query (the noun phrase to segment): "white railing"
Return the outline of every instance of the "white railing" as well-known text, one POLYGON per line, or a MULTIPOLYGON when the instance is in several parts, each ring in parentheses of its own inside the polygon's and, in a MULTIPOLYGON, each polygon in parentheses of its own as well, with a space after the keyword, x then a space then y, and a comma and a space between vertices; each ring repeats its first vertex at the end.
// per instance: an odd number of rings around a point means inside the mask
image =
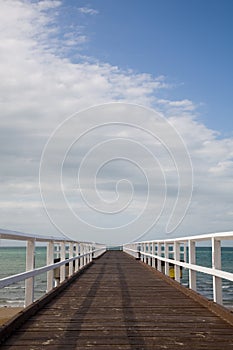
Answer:
POLYGON ((71 277, 76 272, 91 262, 93 258, 96 258, 106 251, 106 246, 98 243, 88 242, 77 242, 67 237, 42 236, 40 235, 27 234, 19 232, 0 229, 0 239, 14 241, 22 241, 26 242, 26 271, 21 273, 0 279, 0 288, 3 288, 18 282, 25 280, 25 306, 30 305, 34 300, 34 277, 43 273, 47 273, 47 292, 51 291, 55 286, 54 281, 55 271, 60 283, 64 281, 67 277, 71 277), (47 245, 47 252, 46 265, 35 269, 35 250, 36 242, 41 242, 47 245), (67 249, 68 247, 68 257, 67 259, 67 249))
POLYGON ((233 282, 233 273, 221 270, 221 242, 227 240, 233 240, 233 232, 220 232, 222 233, 217 233, 171 239, 139 242, 124 244, 123 249, 126 253, 130 254, 155 268, 160 271, 171 277, 171 271, 176 281, 180 282, 180 270, 182 267, 189 270, 188 278, 189 282, 189 288, 196 291, 197 286, 196 277, 196 272, 204 273, 212 276, 213 282, 213 300, 219 304, 222 304, 223 300, 222 293, 222 278, 233 282), (210 241, 212 249, 212 267, 201 266, 196 264, 196 242, 210 241))

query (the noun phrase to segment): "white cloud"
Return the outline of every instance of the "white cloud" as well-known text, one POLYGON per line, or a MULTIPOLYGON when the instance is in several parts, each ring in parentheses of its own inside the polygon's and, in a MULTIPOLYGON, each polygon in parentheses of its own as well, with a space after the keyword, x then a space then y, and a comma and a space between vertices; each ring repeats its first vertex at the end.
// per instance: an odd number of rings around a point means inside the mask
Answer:
POLYGON ((184 111, 193 111, 197 108, 196 107, 193 102, 187 99, 182 100, 172 101, 165 99, 159 99, 160 100, 156 101, 167 109, 174 110, 174 112, 181 109, 184 111))
MULTIPOLYGON (((57 18, 61 1, 42 1, 36 2, 13 0, 11 1, 0 1, 1 8, 0 17, 0 53, 1 57, 0 76, 0 98, 1 112, 0 119, 1 175, 0 192, 1 196, 0 207, 1 226, 11 229, 34 232, 36 224, 36 231, 44 234, 56 231, 42 210, 39 191, 38 178, 39 165, 41 153, 48 137, 58 124, 71 114, 93 105, 114 101, 124 101, 154 107, 164 112, 170 122, 181 134, 190 152, 194 168, 194 195, 190 210, 183 224, 177 232, 191 234, 205 231, 226 230, 231 228, 233 182, 233 139, 221 139, 217 132, 209 129, 195 117, 196 105, 187 99, 177 101, 157 98, 157 92, 170 87, 164 76, 154 78, 148 74, 137 74, 132 71, 122 71, 119 67, 81 57, 75 64, 66 54, 66 47, 71 46, 78 52, 82 46, 88 39, 88 35, 79 29, 68 28, 62 35, 57 18)), ((172 199, 177 180, 173 177, 174 167, 152 140, 136 132, 131 132, 124 129, 115 131, 116 136, 138 139, 160 154, 161 163, 169 176, 170 195, 172 199)), ((126 175, 134 179, 139 189, 140 177, 129 167, 126 175)), ((109 169, 109 186, 104 190, 102 185, 103 196, 109 197, 109 192, 112 187, 111 170, 109 169)), ((80 13, 93 15, 99 12, 87 7, 79 8, 80 13)), ((68 180, 77 169, 71 164, 67 171, 68 180)), ((86 149, 88 142, 78 156, 74 155, 73 160, 76 167, 80 156, 86 149)), ((135 209, 140 209, 139 195, 135 203, 135 209)), ((103 174, 101 184, 108 180, 103 174)), ((80 209, 79 203, 73 204, 80 209)), ((119 176, 123 172, 119 168, 119 176)), ((62 145, 58 145, 57 152, 62 145)), ((118 174, 114 167, 114 174, 118 174)), ((97 135, 96 139, 103 137, 97 135)), ((67 181, 68 186, 72 183, 67 181)))
POLYGON ((80 13, 85 14, 91 15, 95 15, 99 13, 97 10, 90 8, 86 7, 82 7, 78 9, 80 13))
POLYGON ((229 161, 219 161, 217 165, 209 169, 209 172, 217 175, 218 173, 221 176, 226 175, 233 176, 233 161, 227 160, 229 161))
POLYGON ((51 0, 42 0, 44 1, 40 1, 37 3, 37 7, 41 10, 47 10, 52 8, 53 9, 59 7, 62 3, 61 1, 51 0))

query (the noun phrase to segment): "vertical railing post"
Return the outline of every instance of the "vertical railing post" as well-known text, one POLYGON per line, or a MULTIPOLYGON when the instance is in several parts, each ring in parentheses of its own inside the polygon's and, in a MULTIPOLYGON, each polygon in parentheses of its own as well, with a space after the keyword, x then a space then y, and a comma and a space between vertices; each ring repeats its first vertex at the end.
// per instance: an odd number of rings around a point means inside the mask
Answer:
POLYGON ((145 263, 146 262, 146 258, 144 254, 146 251, 146 247, 145 243, 142 244, 143 256, 143 262, 145 263))
MULTIPOLYGON (((148 243, 150 242, 146 243, 146 248, 147 246, 146 251, 147 249, 147 254, 151 253, 150 252, 150 243, 148 243)), ((151 257, 147 256, 146 261, 146 262, 149 266, 150 262, 150 258, 151 257)))
POLYGON ((143 251, 144 247, 142 243, 140 243, 140 253, 141 251, 140 257, 141 261, 144 261, 144 257, 142 253, 143 253, 143 251))
MULTIPOLYGON (((84 251, 83 245, 84 244, 80 243, 80 255, 83 255, 84 251)), ((81 269, 84 265, 84 257, 81 257, 80 260, 80 267, 81 269)))
MULTIPOLYGON (((221 269, 221 241, 214 238, 212 238, 212 268, 215 269, 221 269)), ((222 304, 222 279, 218 277, 214 276, 213 277, 213 296, 214 302, 219 303, 217 304, 222 304)))
POLYGON ((94 252, 93 254, 94 250, 94 244, 92 244, 91 247, 91 261, 93 261, 94 257, 94 252))
MULTIPOLYGON (((157 254, 160 258, 161 256, 161 243, 158 243, 157 248, 157 254)), ((161 272, 162 271, 161 266, 161 260, 159 259, 157 259, 157 270, 161 272)))
MULTIPOLYGON (((148 242, 147 245, 147 253, 150 254, 150 242, 148 242)), ((150 258, 148 255, 147 260, 147 264, 150 265, 150 258)))
MULTIPOLYGON (((33 240, 29 240, 27 241, 26 256, 26 271, 29 271, 34 269, 35 265, 35 241, 33 240)), ((25 280, 25 305, 26 307, 31 304, 34 300, 34 277, 32 277, 25 280)))
POLYGON ((88 254, 87 259, 87 263, 90 263, 91 259, 90 258, 91 247, 89 243, 87 247, 88 254))
MULTIPOLYGON (((93 244, 92 247, 92 253, 93 259, 97 258, 97 256, 98 256, 96 252, 95 253, 96 248, 96 244, 93 244)), ((100 246, 97 247, 98 248, 100 248, 100 246)))
MULTIPOLYGON (((65 242, 61 242, 60 245, 60 255, 61 261, 65 260, 66 256, 66 244, 65 242)), ((60 282, 63 282, 65 279, 65 264, 60 267, 60 282)))
POLYGON ((144 254, 143 256, 144 250, 144 244, 142 243, 140 244, 141 250, 141 261, 144 262, 144 254))
MULTIPOLYGON (((80 260, 79 262, 79 260, 81 259, 77 258, 76 257, 75 263, 75 271, 76 273, 79 269, 80 260)), ((77 256, 75 257, 79 256, 79 245, 77 242, 76 244, 75 247, 76 245, 75 256, 77 256)))
MULTIPOLYGON (((147 253, 146 252, 146 243, 143 243, 143 253, 147 253)), ((143 262, 146 263, 146 256, 143 254, 143 262)))
POLYGON ((88 263, 92 262, 91 261, 91 246, 92 245, 88 244, 88 254, 89 252, 88 257, 88 263))
POLYGON ((92 262, 91 261, 91 244, 89 244, 88 247, 88 253, 89 251, 88 259, 88 263, 92 262))
POLYGON ((93 245, 89 244, 89 260, 88 258, 89 262, 88 260, 89 264, 92 260, 92 246, 93 245))
MULTIPOLYGON (((174 242, 174 260, 176 261, 180 261, 180 243, 178 242, 174 242)), ((175 276, 175 280, 178 282, 180 282, 180 266, 179 266, 175 264, 174 267, 175 276)))
MULTIPOLYGON (((150 254, 153 254, 153 243, 149 243, 150 250, 150 254)), ((150 259, 150 266, 152 266, 153 260, 152 256, 150 259)))
POLYGON ((88 263, 88 253, 87 255, 88 251, 88 244, 86 244, 84 245, 85 249, 85 254, 87 254, 85 257, 85 265, 89 264, 88 263))
MULTIPOLYGON (((152 252, 153 256, 155 256, 155 242, 153 242, 152 245, 152 252)), ((155 269, 156 265, 155 260, 156 262, 155 257, 154 257, 153 257, 152 262, 152 267, 154 267, 155 269)))
MULTIPOLYGON (((164 245, 164 250, 165 258, 167 258, 168 260, 169 256, 169 244, 165 242, 164 245)), ((165 275, 169 276, 169 262, 165 262, 165 275)))
POLYGON ((84 242, 83 247, 83 255, 84 253, 83 262, 84 267, 86 264, 86 254, 85 256, 86 252, 86 245, 84 242))
POLYGON ((92 260, 92 246, 93 245, 89 244, 89 262, 88 260, 89 264, 92 260))
POLYGON ((86 254, 87 250, 86 248, 86 244, 84 242, 83 247, 83 254, 85 254, 83 260, 84 267, 87 263, 87 258, 86 254))
MULTIPOLYGON (((49 241, 47 244, 47 265, 50 265, 54 263, 54 243, 53 241, 49 241)), ((53 288, 53 282, 54 274, 54 270, 51 270, 47 272, 47 292, 51 291, 53 288)))
MULTIPOLYGON (((74 245, 73 243, 69 243, 69 258, 73 258, 74 256, 74 245)), ((73 269, 74 271, 73 266, 73 261, 69 262, 69 277, 73 275, 73 269)))
MULTIPOLYGON (((82 254, 82 245, 83 244, 79 243, 79 256, 83 255, 82 254)), ((82 259, 80 256, 79 261, 79 269, 81 269, 83 265, 82 263, 82 259)))
POLYGON ((184 255, 183 253, 184 258, 184 262, 187 262, 187 242, 184 242, 184 255))
MULTIPOLYGON (((189 254, 189 263, 192 264, 196 264, 196 245, 195 241, 189 240, 188 244, 189 254)), ((189 288, 195 291, 196 291, 196 271, 189 269, 189 288)))

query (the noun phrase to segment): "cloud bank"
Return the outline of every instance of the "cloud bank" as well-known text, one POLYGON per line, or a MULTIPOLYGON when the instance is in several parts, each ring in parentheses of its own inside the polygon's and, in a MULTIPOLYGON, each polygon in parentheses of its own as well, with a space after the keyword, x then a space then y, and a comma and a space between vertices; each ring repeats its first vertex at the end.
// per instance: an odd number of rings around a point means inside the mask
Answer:
MULTIPOLYGON (((194 176, 194 190, 190 207, 185 218, 173 235, 185 235, 228 230, 232 229, 233 157, 233 139, 224 139, 216 131, 208 129, 197 117, 197 106, 184 96, 183 100, 176 101, 161 98, 161 92, 166 91, 166 96, 172 87, 164 76, 154 77, 148 74, 138 74, 132 71, 123 71, 118 67, 81 55, 82 45, 88 41, 88 31, 80 25, 75 28, 65 26, 59 19, 64 5, 59 1, 40 1, 34 2, 18 0, 2 1, 0 17, 0 55, 1 59, 0 74, 0 102, 1 106, 0 135, 1 159, 0 208, 1 227, 29 232, 57 234, 57 230, 50 222, 44 210, 39 189, 39 169, 42 152, 49 137, 57 126, 72 114, 92 106, 115 101, 122 102, 135 103, 153 108, 163 114, 168 121, 174 126, 184 140, 192 159, 194 176)), ((108 199, 115 195, 114 178, 128 178, 134 185, 138 192, 131 215, 137 214, 144 204, 146 191, 141 178, 141 173, 136 172, 132 166, 126 167, 115 164, 98 173, 102 196, 108 199)), ((65 170, 67 191, 72 188, 69 199, 87 219, 88 215, 80 200, 72 196, 78 166, 92 141, 87 139, 70 157, 65 170)), ((168 198, 173 202, 177 184, 177 178, 174 174, 174 165, 161 150, 160 161, 168 179, 168 198)), ((105 132, 109 135, 133 138, 150 147, 151 151, 158 152, 160 146, 153 143, 152 139, 134 131, 114 128, 105 132)), ((155 238, 166 237, 164 228, 169 214, 166 210, 158 223, 145 237, 155 238)), ((54 198, 50 203, 54 211, 61 210, 56 202, 56 188, 49 182, 49 190, 54 192, 54 198)), ((83 15, 98 15, 98 10, 84 7, 78 10, 83 15)), ((76 232, 77 238, 83 240, 88 239, 86 232, 80 232, 78 228, 70 227, 70 232, 76 232)), ((99 141, 103 137, 97 133, 93 138, 99 141)), ((145 120, 146 126, 150 129, 150 121, 145 120)), ((88 175, 84 185, 88 188, 88 175)), ((61 145, 56 147, 58 153, 61 145)), ((108 243, 112 242, 110 234, 108 243)))

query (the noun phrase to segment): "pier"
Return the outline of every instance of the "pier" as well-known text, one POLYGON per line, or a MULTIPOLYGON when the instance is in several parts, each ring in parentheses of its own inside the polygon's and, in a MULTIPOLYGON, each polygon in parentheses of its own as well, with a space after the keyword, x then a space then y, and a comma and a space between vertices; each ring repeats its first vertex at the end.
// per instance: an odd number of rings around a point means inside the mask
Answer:
POLYGON ((0 230, 0 238, 26 242, 26 271, 0 279, 0 289, 25 280, 25 308, 14 317, 0 327, 0 348, 4 350, 27 350, 100 349, 166 349, 173 350, 184 349, 229 350, 233 348, 233 313, 222 305, 224 297, 222 290, 222 279, 233 282, 233 273, 221 269, 221 245, 223 241, 233 240, 233 232, 226 232, 164 240, 137 242, 122 245, 121 250, 108 250, 105 245, 91 242, 78 242, 59 237, 31 235, 13 231, 0 230), (196 275, 199 271, 212 277, 213 291, 213 300, 207 299, 196 292, 196 275), (207 267, 196 264, 196 244, 208 240, 212 248, 212 266, 207 267), (47 292, 37 301, 34 296, 35 285, 34 278, 42 273, 46 276, 47 292), (46 244, 46 266, 35 267, 34 255, 37 242, 46 244), (185 269, 188 276, 188 287, 181 284, 181 269, 185 269), (57 284, 53 285, 56 277, 57 284))
MULTIPOLYGON (((43 307, 30 306, 20 315, 24 320, 21 325, 11 330, 11 334, 1 345, 1 349, 5 350, 18 349, 30 350, 49 349, 53 350, 74 349, 168 349, 172 350, 183 349, 220 349, 229 350, 233 348, 233 315, 219 306, 219 316, 216 308, 214 313, 207 301, 193 292, 187 293, 187 289, 146 264, 121 251, 108 251, 90 264, 86 270, 76 276, 72 283, 64 282, 68 286, 53 297, 49 296, 48 302, 44 301, 43 307), (30 310, 34 307, 30 317, 26 321, 25 311, 30 316, 30 310)), ((0 335, 4 336, 4 329, 0 335)), ((14 327, 14 323, 8 326, 14 327)))

